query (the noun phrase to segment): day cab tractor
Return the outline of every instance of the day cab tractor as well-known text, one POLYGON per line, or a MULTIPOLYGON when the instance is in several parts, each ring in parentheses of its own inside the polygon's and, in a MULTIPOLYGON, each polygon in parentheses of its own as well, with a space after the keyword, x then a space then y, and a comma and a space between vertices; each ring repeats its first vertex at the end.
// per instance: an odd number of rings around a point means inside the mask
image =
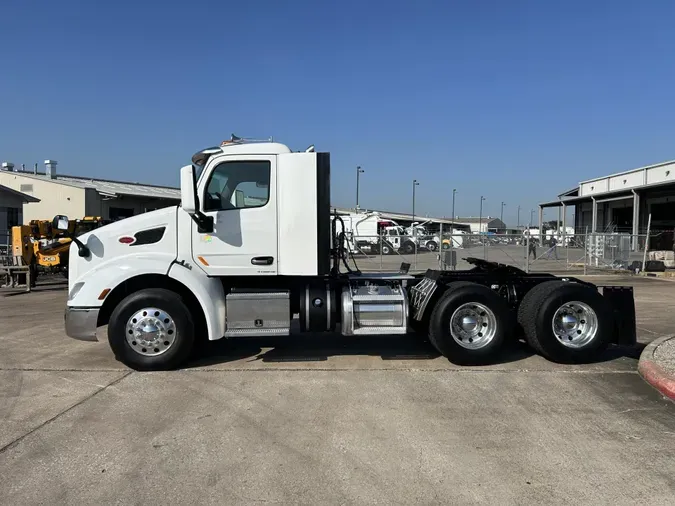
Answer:
MULTIPOLYGON (((634 345, 636 337, 635 312, 632 287, 598 286, 576 278, 524 272, 513 267, 468 257, 472 269, 463 271, 428 270, 422 274, 409 274, 404 263, 399 273, 364 273, 352 267, 343 254, 346 238, 338 216, 330 223, 330 154, 313 151, 293 152, 284 144, 234 139, 201 151, 181 171, 181 204, 115 222, 77 237, 71 246, 65 328, 71 338, 97 341, 98 328, 107 325, 108 342, 118 360, 136 370, 167 370, 186 364, 197 341, 287 335, 297 331, 316 335, 338 331, 345 336, 386 335, 394 337, 414 330, 448 359, 459 364, 484 364, 496 361, 507 342, 523 337, 536 352, 558 363, 593 361, 609 344, 634 345)), ((54 217, 56 228, 67 228, 67 217, 54 217)))

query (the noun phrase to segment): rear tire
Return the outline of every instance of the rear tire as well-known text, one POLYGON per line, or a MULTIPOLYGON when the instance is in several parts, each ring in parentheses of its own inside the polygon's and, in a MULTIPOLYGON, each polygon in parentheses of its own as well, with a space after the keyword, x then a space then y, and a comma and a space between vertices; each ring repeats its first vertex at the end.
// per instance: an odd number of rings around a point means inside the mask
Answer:
POLYGON ((491 363, 496 359, 505 341, 510 337, 514 319, 505 300, 484 285, 470 282, 455 282, 450 284, 448 289, 434 307, 430 317, 429 328, 429 338, 434 347, 453 363, 465 365, 475 365, 491 363))
POLYGON ((415 246, 413 242, 408 241, 401 246, 401 253, 406 254, 411 254, 415 251, 415 246))
POLYGON ((426 248, 431 252, 435 252, 438 248, 436 242, 434 241, 428 241, 426 244, 426 248))
POLYGON ((108 338, 110 346, 117 359, 134 370, 168 370, 176 368, 189 358, 194 344, 194 324, 188 309, 179 295, 167 289, 152 288, 138 291, 124 298, 112 312, 108 327, 108 338))
POLYGON ((391 245, 388 243, 383 243, 381 249, 381 253, 384 255, 389 255, 393 253, 393 249, 391 245))
POLYGON ((518 310, 518 322, 524 331, 526 341, 537 353, 554 362, 567 363, 580 363, 593 361, 605 350, 611 341, 613 330, 613 315, 608 303, 596 289, 578 283, 555 280, 538 284, 526 294, 518 310))

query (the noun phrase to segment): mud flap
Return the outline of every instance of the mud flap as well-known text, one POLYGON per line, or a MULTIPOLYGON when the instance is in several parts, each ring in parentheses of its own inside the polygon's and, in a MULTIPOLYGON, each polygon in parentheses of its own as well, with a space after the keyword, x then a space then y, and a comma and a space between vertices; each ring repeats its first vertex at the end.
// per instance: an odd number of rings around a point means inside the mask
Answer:
POLYGON ((614 316, 614 336, 612 343, 624 346, 633 346, 637 343, 636 321, 636 317, 633 288, 626 286, 601 286, 603 296, 611 306, 614 316))

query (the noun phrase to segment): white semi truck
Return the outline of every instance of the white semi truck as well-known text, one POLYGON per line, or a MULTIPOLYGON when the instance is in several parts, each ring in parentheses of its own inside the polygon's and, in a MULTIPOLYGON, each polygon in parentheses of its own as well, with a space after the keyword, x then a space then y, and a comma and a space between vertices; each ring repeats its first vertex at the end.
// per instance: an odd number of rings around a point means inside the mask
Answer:
MULTIPOLYGON (((428 270, 425 274, 409 274, 404 263, 400 272, 371 274, 353 270, 342 254, 345 246, 339 218, 330 226, 330 160, 329 153, 293 152, 285 145, 272 142, 252 142, 235 139, 197 153, 181 171, 181 204, 118 221, 75 238, 71 247, 65 327, 68 336, 83 340, 97 340, 100 328, 107 325, 107 338, 116 358, 136 370, 161 370, 179 367, 187 362, 196 341, 286 335, 296 331, 317 334, 338 331, 345 335, 400 335, 413 330, 451 360, 462 365, 493 362, 509 340, 523 338, 539 353, 554 361, 588 361, 612 343, 635 344, 635 310, 631 287, 600 287, 577 279, 525 273, 517 268, 470 258, 471 271, 428 270)), ((56 216, 53 223, 57 229, 67 228, 67 216, 56 216)))

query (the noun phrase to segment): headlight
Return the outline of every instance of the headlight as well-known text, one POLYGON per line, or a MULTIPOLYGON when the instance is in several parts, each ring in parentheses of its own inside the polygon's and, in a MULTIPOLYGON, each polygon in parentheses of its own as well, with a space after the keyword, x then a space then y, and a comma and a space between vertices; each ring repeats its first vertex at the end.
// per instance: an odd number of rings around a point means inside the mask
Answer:
POLYGON ((69 294, 68 299, 69 301, 75 298, 83 286, 85 282, 77 282, 73 287, 69 294))

